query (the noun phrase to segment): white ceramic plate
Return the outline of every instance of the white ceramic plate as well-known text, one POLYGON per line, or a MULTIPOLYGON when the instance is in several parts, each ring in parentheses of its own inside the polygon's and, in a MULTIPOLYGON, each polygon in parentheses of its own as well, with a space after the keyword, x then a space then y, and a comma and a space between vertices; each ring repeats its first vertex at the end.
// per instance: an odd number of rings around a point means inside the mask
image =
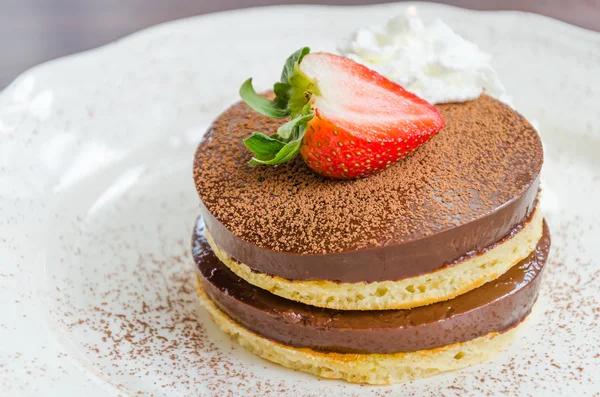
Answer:
POLYGON ((116 394, 189 396, 196 395, 327 395, 537 395, 593 395, 600 392, 600 210, 600 78, 600 35, 535 15, 512 12, 483 13, 429 4, 344 8, 297 6, 256 9, 204 16, 158 26, 99 49, 39 66, 21 76, 0 95, 0 388, 2 396, 69 395, 103 396, 116 394), (250 75, 265 89, 289 53, 305 44, 317 49, 333 50, 335 41, 357 27, 377 23, 406 10, 428 19, 438 17, 494 55, 496 68, 521 113, 539 121, 546 150, 544 204, 554 244, 536 316, 520 341, 493 361, 461 371, 391 387, 368 387, 323 380, 275 366, 244 351, 218 331, 195 300, 189 251, 190 232, 199 208, 190 167, 195 146, 210 120, 237 99, 237 87, 250 75))

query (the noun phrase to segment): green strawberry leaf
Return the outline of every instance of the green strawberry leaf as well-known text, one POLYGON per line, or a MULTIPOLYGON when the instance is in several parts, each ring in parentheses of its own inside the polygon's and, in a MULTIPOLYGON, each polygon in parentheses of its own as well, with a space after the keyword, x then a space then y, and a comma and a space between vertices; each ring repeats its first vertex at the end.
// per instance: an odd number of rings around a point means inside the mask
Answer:
POLYGON ((282 106, 282 104, 267 99, 256 93, 252 85, 252 78, 249 78, 244 82, 240 88, 239 93, 244 102, 254 110, 260 113, 273 118, 284 118, 288 116, 289 112, 286 105, 282 106))
POLYGON ((314 113, 310 112, 310 113, 297 116, 297 117, 280 126, 277 131, 277 135, 282 141, 286 142, 290 140, 297 139, 299 135, 297 129, 302 126, 303 126, 314 117, 314 113))
POLYGON ((275 101, 277 104, 283 108, 288 108, 288 103, 290 99, 290 95, 291 85, 287 83, 278 82, 274 84, 274 88, 273 90, 276 96, 275 101))
POLYGON ((273 137, 270 137, 258 132, 254 132, 250 137, 246 138, 243 142, 246 147, 255 154, 255 156, 260 158, 265 157, 271 158, 276 156, 275 155, 287 144, 273 137))
POLYGON ((303 47, 292 54, 288 57, 285 63, 281 76, 280 81, 284 83, 289 83, 291 78, 296 70, 296 66, 301 62, 305 55, 307 55, 310 51, 310 47, 303 47))
POLYGON ((266 157, 257 158, 257 157, 252 158, 249 163, 250 166, 265 165, 272 165, 281 164, 289 161, 296 157, 300 150, 301 144, 301 140, 296 140, 287 143, 276 155, 270 158, 266 157))

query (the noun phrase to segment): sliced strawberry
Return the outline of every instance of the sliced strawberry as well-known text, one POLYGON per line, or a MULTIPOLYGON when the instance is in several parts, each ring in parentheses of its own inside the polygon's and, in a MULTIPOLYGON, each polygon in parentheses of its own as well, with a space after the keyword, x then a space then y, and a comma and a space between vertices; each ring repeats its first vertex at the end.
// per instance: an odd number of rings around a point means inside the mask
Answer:
POLYGON ((306 47, 293 54, 286 63, 280 82, 275 84, 276 100, 270 101, 255 93, 249 79, 240 90, 241 97, 254 109, 272 117, 281 118, 291 116, 291 120, 280 127, 276 135, 268 137, 260 133, 255 133, 244 141, 246 146, 256 154, 249 164, 277 164, 291 160, 299 151, 306 162, 314 170, 332 178, 352 178, 361 177, 389 166, 427 141, 445 125, 439 111, 430 104, 370 69, 347 58, 327 53, 309 53, 306 47))

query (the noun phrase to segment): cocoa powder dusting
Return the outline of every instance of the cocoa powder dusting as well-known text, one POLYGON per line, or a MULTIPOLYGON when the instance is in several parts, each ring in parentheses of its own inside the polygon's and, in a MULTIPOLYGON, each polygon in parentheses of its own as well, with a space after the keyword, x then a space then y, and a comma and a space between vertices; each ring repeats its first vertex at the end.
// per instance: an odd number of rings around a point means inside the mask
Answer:
POLYGON ((412 155, 384 171, 360 180, 339 181, 323 178, 308 168, 300 157, 291 162, 274 167, 249 167, 250 152, 243 146, 242 139, 254 131, 274 133, 281 122, 258 114, 240 102, 217 118, 196 151, 193 173, 198 193, 209 211, 235 235, 257 246, 277 251, 311 254, 330 253, 390 245, 424 237, 468 222, 490 213, 523 192, 538 176, 543 159, 542 148, 538 134, 523 117, 505 105, 484 95, 475 101, 439 106, 447 123, 445 128, 412 155))
MULTIPOLYGON (((69 302, 68 298, 56 300, 69 311, 61 313, 58 323, 70 332, 83 332, 86 336, 83 346, 100 375, 122 391, 130 393, 138 387, 136 380, 147 387, 149 383, 162 392, 147 393, 137 390, 134 395, 225 396, 252 395, 256 393, 267 396, 276 395, 279 389, 294 393, 295 387, 287 385, 282 381, 263 380, 255 375, 251 366, 238 365, 236 356, 241 348, 233 346, 229 350, 222 340, 208 337, 206 327, 215 328, 200 306, 197 296, 194 273, 187 241, 176 241, 177 253, 167 257, 160 254, 140 253, 135 263, 123 264, 118 271, 105 274, 104 283, 113 287, 102 293, 95 293, 99 286, 90 280, 84 282, 95 302, 86 310, 82 310, 69 302), (98 335, 98 342, 92 342, 95 338, 88 335, 98 335), (107 367, 98 364, 103 362, 112 363, 107 367)), ((71 284, 71 279, 65 279, 65 283, 71 284)), ((223 340, 227 337, 219 333, 223 340)))

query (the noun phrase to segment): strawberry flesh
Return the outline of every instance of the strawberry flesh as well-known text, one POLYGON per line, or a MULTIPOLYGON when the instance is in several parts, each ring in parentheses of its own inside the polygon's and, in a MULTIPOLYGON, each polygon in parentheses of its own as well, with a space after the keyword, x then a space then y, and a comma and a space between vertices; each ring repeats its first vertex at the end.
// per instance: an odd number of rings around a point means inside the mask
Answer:
POLYGON ((289 57, 283 72, 281 81, 275 84, 276 101, 269 101, 256 94, 249 79, 241 86, 240 95, 254 109, 270 116, 280 118, 291 115, 291 120, 280 128, 275 135, 269 136, 256 132, 244 141, 247 147, 255 153, 250 165, 273 165, 288 161, 299 152, 305 161, 313 170, 328 177, 344 179, 358 178, 386 168, 415 150, 443 128, 445 123, 439 111, 432 105, 374 71, 347 58, 328 53, 309 53, 309 48, 302 48, 289 57))
POLYGON ((428 140, 444 126, 444 121, 437 109, 425 101, 370 69, 346 58, 326 53, 311 53, 305 56, 300 66, 300 71, 315 82, 319 93, 312 96, 311 99, 316 115, 309 123, 300 152, 304 159, 311 168, 332 178, 353 178, 360 177, 385 168, 413 151, 428 140))

